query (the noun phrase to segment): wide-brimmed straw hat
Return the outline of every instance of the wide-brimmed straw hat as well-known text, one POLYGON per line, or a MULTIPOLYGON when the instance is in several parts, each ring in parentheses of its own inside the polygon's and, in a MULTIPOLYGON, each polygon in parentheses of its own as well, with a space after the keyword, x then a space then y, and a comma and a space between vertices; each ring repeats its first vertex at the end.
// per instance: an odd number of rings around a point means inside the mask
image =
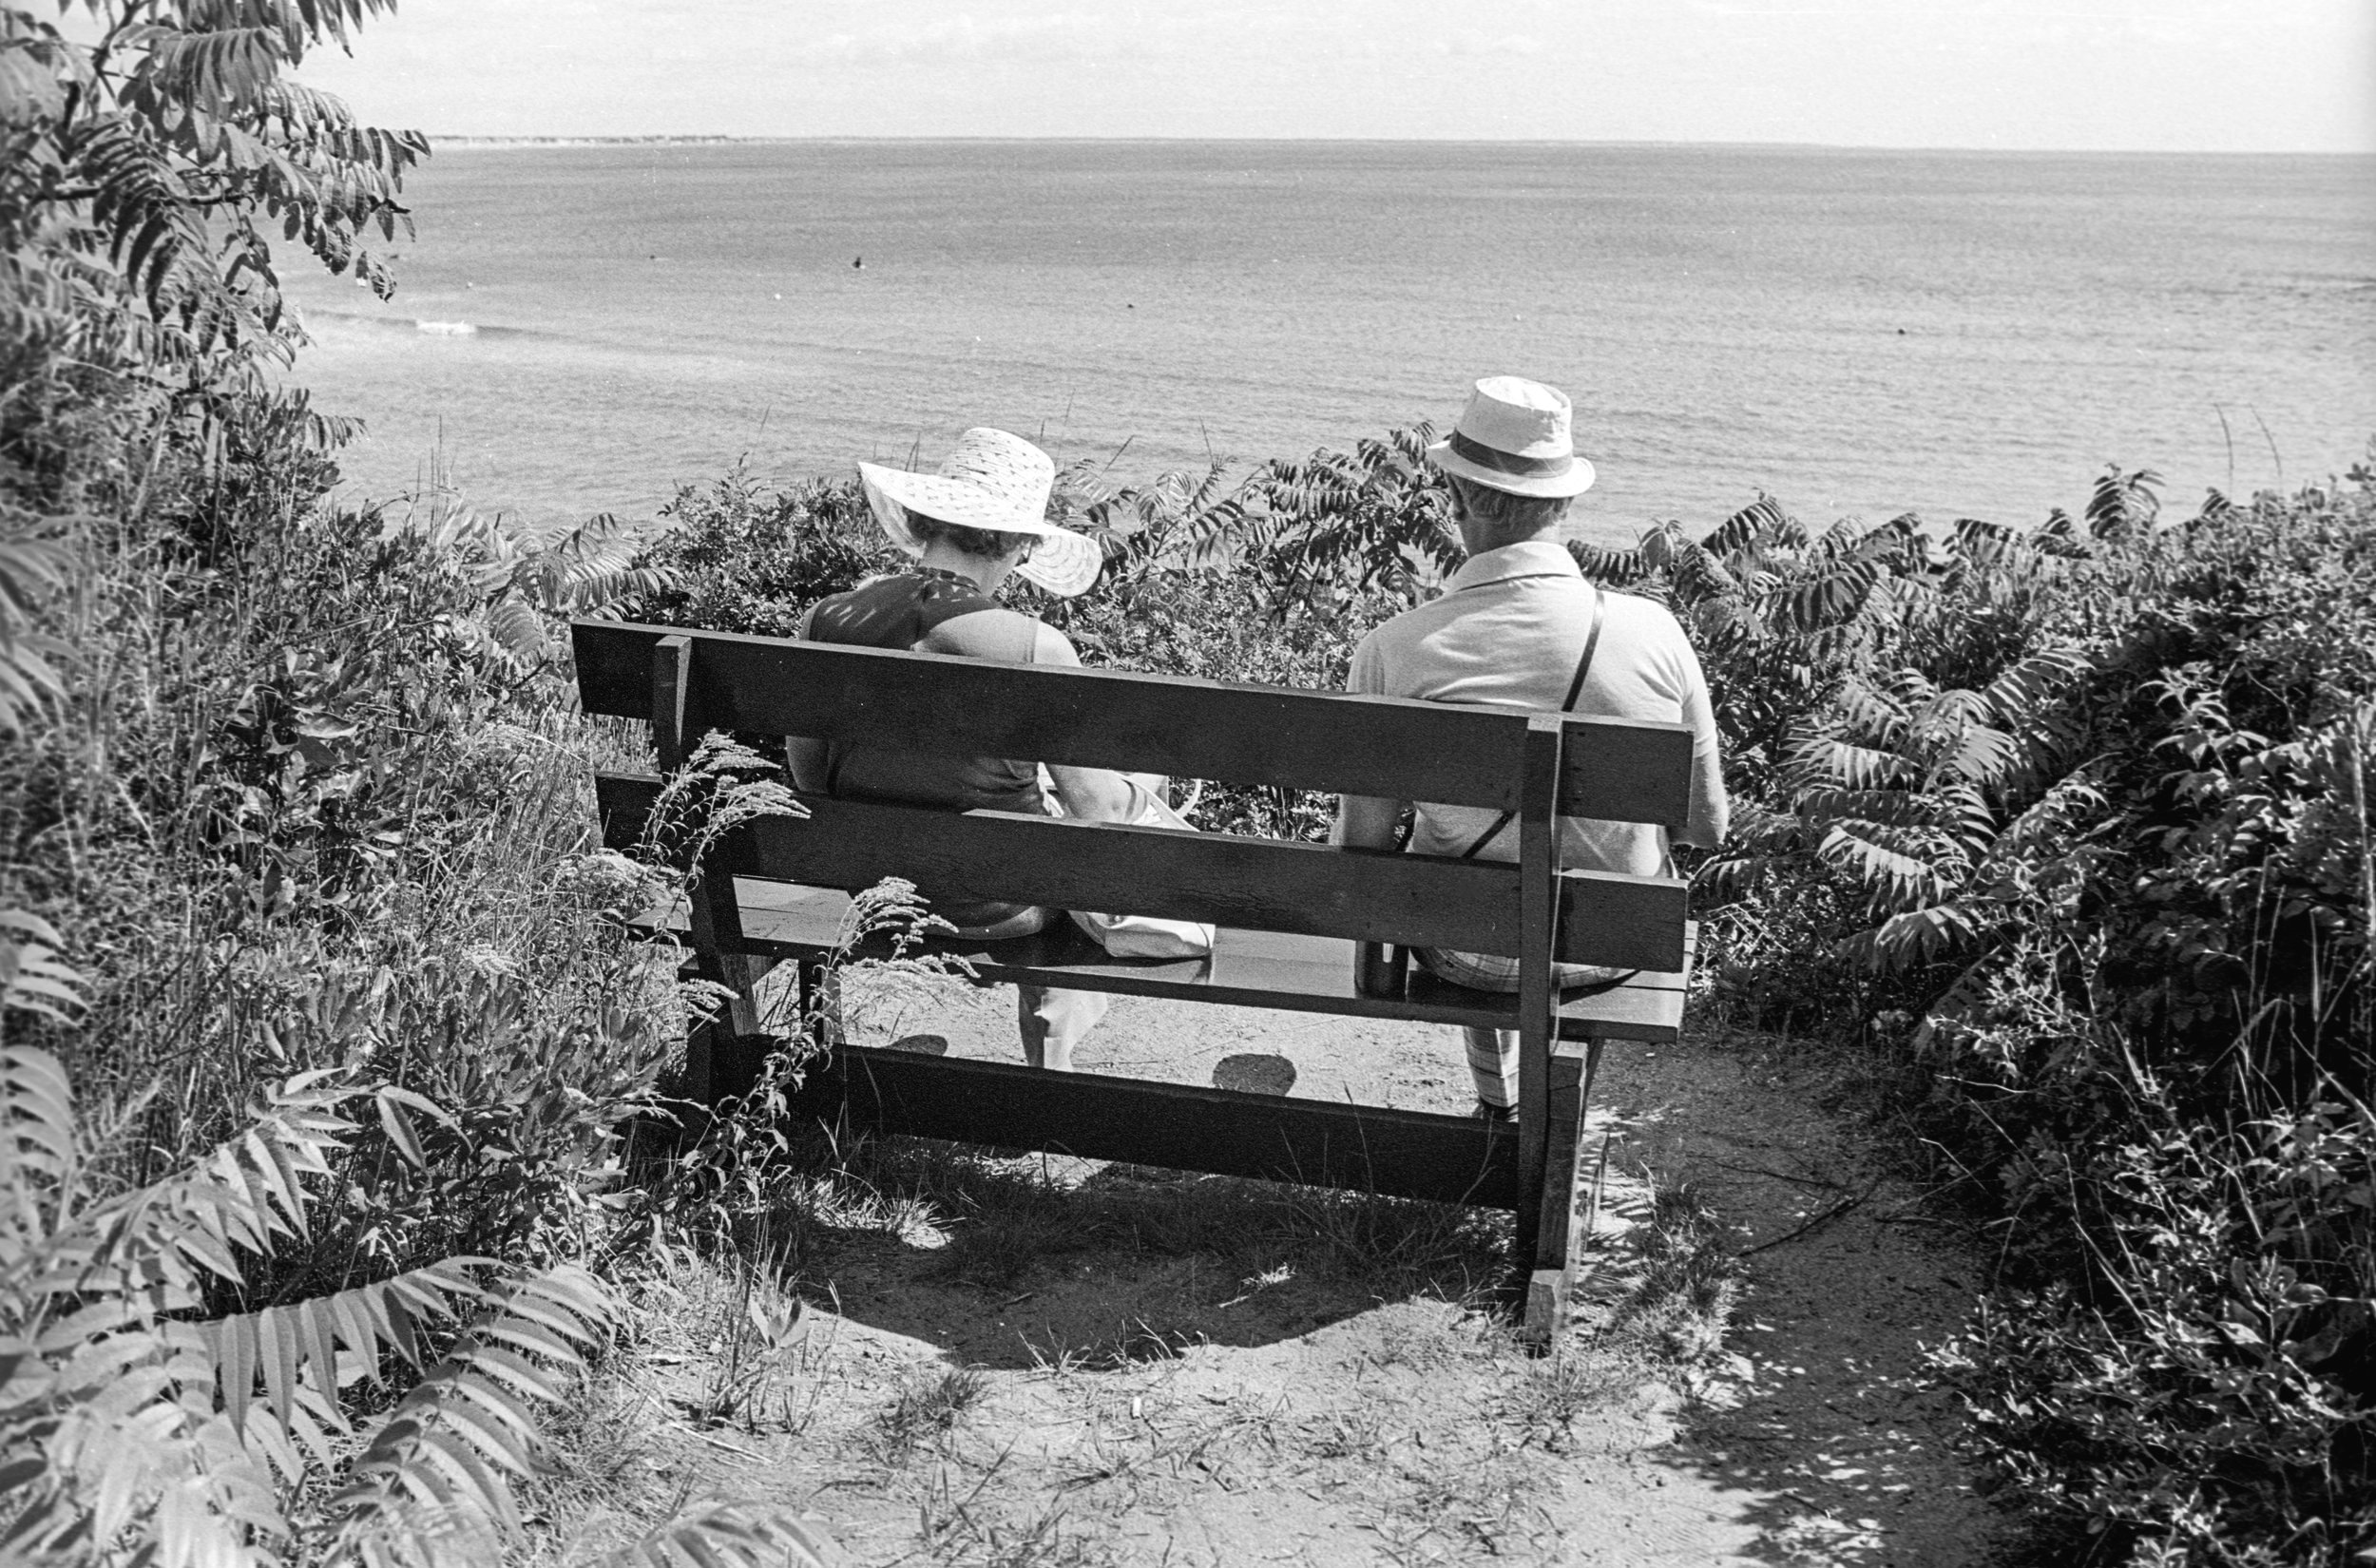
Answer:
POLYGON ((1427 449, 1427 456, 1440 470, 1509 494, 1542 498, 1569 498, 1588 488, 1596 479, 1593 466, 1573 451, 1571 401, 1556 388, 1516 376, 1492 376, 1475 382, 1468 403, 1448 438, 1427 449))
POLYGON ((1102 552, 1095 540, 1047 523, 1045 513, 1054 480, 1053 459, 1031 443, 999 429, 976 428, 966 430, 936 474, 925 474, 861 462, 857 466, 872 514, 895 545, 914 556, 924 549, 908 523, 911 512, 952 525, 1032 536, 1040 542, 1016 572, 1052 594, 1071 598, 1088 589, 1102 567, 1102 552))

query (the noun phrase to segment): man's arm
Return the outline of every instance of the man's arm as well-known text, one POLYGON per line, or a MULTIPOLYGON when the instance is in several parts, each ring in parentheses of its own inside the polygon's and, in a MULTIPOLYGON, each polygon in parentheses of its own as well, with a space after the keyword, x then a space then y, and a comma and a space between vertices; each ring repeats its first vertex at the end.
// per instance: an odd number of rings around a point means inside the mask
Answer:
MULTIPOLYGON (((1395 848, 1397 834, 1407 803, 1398 799, 1355 795, 1340 795, 1330 843, 1342 847, 1388 850, 1395 848)), ((1350 664, 1346 687, 1350 694, 1387 695, 1383 660, 1373 629, 1356 646, 1350 664)))
POLYGON ((1683 656, 1686 662, 1686 685, 1681 716, 1694 734, 1694 748, 1688 826, 1677 840, 1709 851, 1720 846, 1729 827, 1729 801, 1725 788, 1717 732, 1712 701, 1696 655, 1685 642, 1683 656))

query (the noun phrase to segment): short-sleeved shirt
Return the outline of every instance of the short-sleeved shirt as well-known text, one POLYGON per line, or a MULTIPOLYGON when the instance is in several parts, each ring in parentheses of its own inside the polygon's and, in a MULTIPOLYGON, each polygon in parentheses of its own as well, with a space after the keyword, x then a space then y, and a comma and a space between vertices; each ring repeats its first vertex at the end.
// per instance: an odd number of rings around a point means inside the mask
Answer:
MULTIPOLYGON (((1594 591, 1562 544, 1532 540, 1479 553, 1461 565, 1439 597, 1373 627, 1354 652, 1347 686, 1353 693, 1555 712, 1561 707, 1590 632, 1594 591)), ((1689 840, 1710 846, 1721 839, 1727 812, 1713 709, 1701 667, 1681 627, 1665 607, 1639 597, 1609 593, 1600 643, 1572 712, 1581 716, 1685 723, 1695 736, 1689 840)), ((1667 867, 1666 831, 1658 826, 1570 817, 1562 821, 1562 863, 1571 868, 1649 875, 1667 867)), ((1459 856, 1493 825, 1496 812, 1423 801, 1409 851, 1459 856)), ((1516 860, 1519 833, 1511 825, 1478 851, 1479 859, 1516 860)))
MULTIPOLYGON (((1000 606, 958 574, 917 567, 875 579, 817 602, 802 617, 795 635, 821 641, 948 654, 1009 662, 1033 663, 1039 638, 1046 629, 1035 619, 1000 606)), ((834 795, 885 802, 1039 813, 1044 810, 1035 761, 904 752, 835 743, 827 750, 827 787, 834 795)))
MULTIPOLYGON (((1029 617, 999 605, 962 574, 913 566, 821 601, 801 617, 795 636, 849 645, 907 649, 1015 663, 1078 663, 1077 654, 1061 633, 1029 617)), ((824 753, 825 787, 834 796, 881 802, 1042 814, 1045 809, 1038 764, 1033 760, 901 751, 834 743, 824 753)), ((1016 923, 1045 912, 1014 902, 932 896, 933 910, 966 934, 1026 934, 1040 927, 1016 923)))

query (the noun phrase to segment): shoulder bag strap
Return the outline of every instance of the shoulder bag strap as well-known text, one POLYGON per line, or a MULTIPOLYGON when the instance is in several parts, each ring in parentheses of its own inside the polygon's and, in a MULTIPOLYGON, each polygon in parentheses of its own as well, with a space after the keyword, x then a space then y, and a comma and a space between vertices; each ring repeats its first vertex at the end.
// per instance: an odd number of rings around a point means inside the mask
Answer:
MULTIPOLYGON (((1601 634, 1605 606, 1605 594, 1598 584, 1594 584, 1594 606, 1586 642, 1561 707, 1562 713, 1572 709, 1578 699, 1589 670, 1601 634)), ((1485 847, 1508 827, 1516 813, 1504 810, 1485 832, 1457 857, 1464 860, 1475 857, 1485 847)))

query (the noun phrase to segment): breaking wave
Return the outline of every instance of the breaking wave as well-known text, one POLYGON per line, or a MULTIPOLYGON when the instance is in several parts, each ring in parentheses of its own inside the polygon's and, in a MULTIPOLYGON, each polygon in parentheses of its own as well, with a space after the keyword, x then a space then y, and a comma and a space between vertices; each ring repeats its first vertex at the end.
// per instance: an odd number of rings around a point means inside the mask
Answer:
POLYGON ((307 318, 318 322, 336 322, 341 325, 418 335, 462 338, 486 337, 519 337, 546 335, 527 329, 485 324, 460 319, 415 318, 316 309, 306 312, 307 318))

